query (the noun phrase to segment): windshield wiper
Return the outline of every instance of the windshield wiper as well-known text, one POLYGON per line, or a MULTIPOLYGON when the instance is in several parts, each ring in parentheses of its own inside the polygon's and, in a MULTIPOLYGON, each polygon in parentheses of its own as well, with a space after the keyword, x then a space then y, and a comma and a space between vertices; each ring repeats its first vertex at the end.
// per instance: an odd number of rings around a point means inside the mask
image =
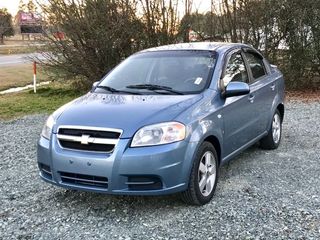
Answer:
POLYGON ((97 87, 96 85, 96 88, 100 88, 108 91, 112 93, 125 93, 132 94, 141 95, 141 93, 137 92, 126 91, 124 90, 120 90, 107 86, 102 85, 98 85, 97 87))
MULTIPOLYGON (((172 93, 180 95, 184 95, 184 93, 173 89, 171 87, 158 85, 150 84, 139 84, 135 85, 130 85, 126 86, 126 88, 135 89, 145 89, 153 91, 162 90, 172 93)), ((159 93, 158 91, 157 93, 159 93)))

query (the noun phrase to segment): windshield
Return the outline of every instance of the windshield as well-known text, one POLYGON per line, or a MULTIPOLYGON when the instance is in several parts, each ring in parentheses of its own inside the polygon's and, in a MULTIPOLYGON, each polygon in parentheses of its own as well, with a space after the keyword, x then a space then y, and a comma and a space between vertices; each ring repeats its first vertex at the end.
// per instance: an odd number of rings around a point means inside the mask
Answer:
POLYGON ((170 51, 148 52, 134 55, 125 60, 106 76, 99 85, 98 91, 103 91, 103 85, 119 91, 133 91, 146 94, 191 94, 201 92, 207 87, 213 72, 216 60, 215 53, 207 51, 198 51, 190 50, 184 51, 181 50, 177 51, 170 51))

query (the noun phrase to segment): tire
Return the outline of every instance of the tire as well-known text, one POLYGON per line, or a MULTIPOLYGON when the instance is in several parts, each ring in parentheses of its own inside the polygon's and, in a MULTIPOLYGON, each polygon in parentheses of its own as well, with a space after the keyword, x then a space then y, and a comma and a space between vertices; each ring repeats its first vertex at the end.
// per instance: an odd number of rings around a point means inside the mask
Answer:
POLYGON ((208 142, 204 142, 199 148, 195 156, 189 180, 188 189, 181 193, 181 198, 185 203, 198 206, 203 205, 209 202, 212 198, 214 194, 216 188, 218 177, 218 167, 219 169, 217 152, 212 144, 208 142))
POLYGON ((277 149, 280 143, 282 134, 282 123, 280 111, 276 110, 273 116, 271 125, 267 136, 266 136, 260 140, 260 147, 263 149, 270 150, 277 149))

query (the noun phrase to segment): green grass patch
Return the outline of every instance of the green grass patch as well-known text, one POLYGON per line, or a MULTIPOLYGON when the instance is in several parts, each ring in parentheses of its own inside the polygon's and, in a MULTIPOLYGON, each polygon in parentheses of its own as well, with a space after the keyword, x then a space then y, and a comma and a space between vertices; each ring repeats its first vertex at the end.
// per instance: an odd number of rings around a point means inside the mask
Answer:
MULTIPOLYGON (((20 64, 12 66, 11 65, 7 66, 1 66, 0 69, 0 91, 15 87, 22 87, 31 84, 33 84, 33 67, 32 63, 22 63, 24 64, 20 64)), ((50 80, 46 74, 45 74, 43 69, 41 65, 37 65, 37 83, 50 80)))
POLYGON ((23 46, 13 46, 7 45, 9 46, 1 46, 0 49, 0 54, 6 55, 15 54, 19 54, 34 53, 35 51, 39 51, 39 46, 38 48, 34 46, 27 46, 29 45, 23 46))
POLYGON ((0 120, 7 120, 17 118, 26 115, 40 113, 50 113, 54 111, 59 107, 72 100, 80 96, 86 92, 75 90, 70 85, 52 84, 49 86, 41 87, 37 89, 37 93, 33 93, 33 90, 24 91, 24 92, 8 94, 0 95, 0 120))

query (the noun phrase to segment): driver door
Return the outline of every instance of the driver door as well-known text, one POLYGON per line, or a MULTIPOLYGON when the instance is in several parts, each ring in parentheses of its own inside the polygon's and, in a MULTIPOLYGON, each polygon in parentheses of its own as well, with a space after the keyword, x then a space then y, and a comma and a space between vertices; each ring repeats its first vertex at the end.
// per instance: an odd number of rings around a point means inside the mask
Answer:
MULTIPOLYGON (((254 115, 255 113, 251 101, 250 94, 246 94, 248 95, 229 97, 224 99, 224 103, 223 107, 222 114, 224 125, 224 142, 223 142, 225 153, 224 151, 224 156, 227 157, 250 141, 252 137, 252 126, 254 123, 254 115)), ((232 52, 227 56, 226 61, 225 69, 221 83, 222 92, 228 84, 228 83, 232 81, 249 83, 249 77, 243 55, 241 50, 237 50, 232 52)))

